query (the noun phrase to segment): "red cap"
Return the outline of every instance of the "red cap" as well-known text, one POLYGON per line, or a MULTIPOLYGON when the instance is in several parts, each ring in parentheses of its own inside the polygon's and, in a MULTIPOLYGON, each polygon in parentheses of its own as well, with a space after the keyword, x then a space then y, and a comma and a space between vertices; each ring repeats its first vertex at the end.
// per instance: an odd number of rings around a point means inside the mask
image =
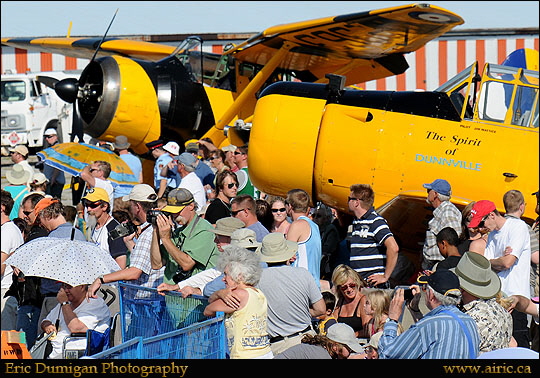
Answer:
POLYGON ((35 215, 38 216, 40 212, 54 203, 59 202, 57 199, 49 198, 45 197, 38 202, 35 207, 34 210, 35 215))
POLYGON ((496 209, 496 207, 494 203, 488 200, 482 200, 475 203, 471 211, 472 217, 468 226, 470 228, 474 228, 478 226, 484 217, 496 209))

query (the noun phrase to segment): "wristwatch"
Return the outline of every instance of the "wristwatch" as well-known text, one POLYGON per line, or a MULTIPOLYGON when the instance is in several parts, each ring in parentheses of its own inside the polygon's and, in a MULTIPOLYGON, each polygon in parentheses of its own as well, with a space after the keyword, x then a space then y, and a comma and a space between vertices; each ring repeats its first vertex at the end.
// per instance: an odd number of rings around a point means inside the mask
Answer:
POLYGON ((390 318, 387 318, 385 322, 385 323, 392 322, 396 322, 394 323, 398 324, 398 321, 390 318))
POLYGON ((105 276, 101 275, 98 277, 101 283, 101 284, 105 284, 104 277, 105 276))
POLYGON ((70 301, 65 301, 61 303, 61 306, 68 305, 72 304, 71 303, 70 301))

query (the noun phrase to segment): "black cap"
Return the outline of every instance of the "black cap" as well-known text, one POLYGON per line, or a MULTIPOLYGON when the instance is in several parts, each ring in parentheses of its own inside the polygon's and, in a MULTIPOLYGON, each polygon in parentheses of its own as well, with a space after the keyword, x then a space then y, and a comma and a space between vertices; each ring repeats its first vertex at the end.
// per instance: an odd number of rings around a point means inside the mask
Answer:
POLYGON ((163 147, 165 143, 164 142, 163 140, 157 140, 147 143, 146 144, 147 148, 150 150, 152 150, 159 147, 163 147))
POLYGON ((460 282, 458 276, 451 271, 446 269, 439 269, 441 270, 436 270, 433 274, 420 276, 418 277, 417 281, 422 284, 426 283, 436 291, 442 295, 459 296, 460 292, 460 282))

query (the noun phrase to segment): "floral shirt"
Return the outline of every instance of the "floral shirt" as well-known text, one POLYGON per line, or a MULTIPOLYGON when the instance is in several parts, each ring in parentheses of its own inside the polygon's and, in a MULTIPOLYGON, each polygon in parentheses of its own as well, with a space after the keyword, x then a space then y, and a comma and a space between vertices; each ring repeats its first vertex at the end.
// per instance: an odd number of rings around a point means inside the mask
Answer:
POLYGON ((480 353, 491 351, 496 349, 507 348, 511 339, 513 326, 511 314, 498 303, 495 298, 489 299, 480 299, 480 298, 464 305, 465 312, 474 319, 477 325, 480 337, 480 343, 479 347, 480 353))

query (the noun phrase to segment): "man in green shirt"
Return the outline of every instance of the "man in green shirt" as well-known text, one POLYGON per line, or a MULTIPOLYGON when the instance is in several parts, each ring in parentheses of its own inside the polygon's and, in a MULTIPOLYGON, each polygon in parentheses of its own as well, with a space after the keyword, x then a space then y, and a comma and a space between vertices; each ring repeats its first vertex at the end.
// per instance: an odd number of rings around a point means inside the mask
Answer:
MULTIPOLYGON (((183 187, 171 191, 167 198, 167 206, 161 209, 162 213, 157 216, 153 232, 151 251, 152 269, 159 269, 165 265, 164 278, 165 283, 174 284, 192 275, 204 270, 215 267, 218 255, 218 250, 214 240, 216 235, 210 230, 214 229, 210 223, 196 214, 197 205, 191 192, 183 187)), ((200 316, 205 305, 199 300, 187 300, 180 297, 166 296, 167 306, 171 315, 178 323, 179 328, 188 315, 192 317, 199 316, 198 308, 202 305, 200 316)))

